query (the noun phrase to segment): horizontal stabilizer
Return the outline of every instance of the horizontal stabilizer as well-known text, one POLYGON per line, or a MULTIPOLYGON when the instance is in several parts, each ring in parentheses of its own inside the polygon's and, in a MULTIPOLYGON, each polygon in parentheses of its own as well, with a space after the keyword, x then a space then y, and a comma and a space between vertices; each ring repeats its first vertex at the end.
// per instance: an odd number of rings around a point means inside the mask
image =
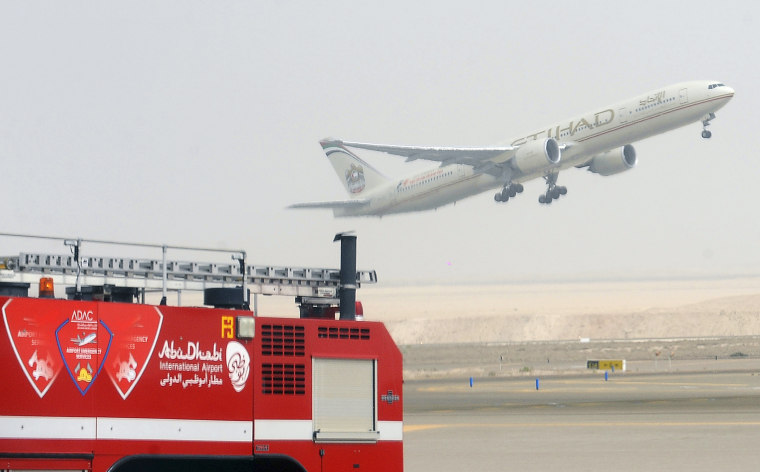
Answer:
POLYGON ((356 199, 354 200, 347 200, 323 202, 309 202, 293 204, 287 207, 293 209, 302 208, 329 208, 333 209, 344 208, 358 208, 367 205, 370 201, 362 199, 356 199))

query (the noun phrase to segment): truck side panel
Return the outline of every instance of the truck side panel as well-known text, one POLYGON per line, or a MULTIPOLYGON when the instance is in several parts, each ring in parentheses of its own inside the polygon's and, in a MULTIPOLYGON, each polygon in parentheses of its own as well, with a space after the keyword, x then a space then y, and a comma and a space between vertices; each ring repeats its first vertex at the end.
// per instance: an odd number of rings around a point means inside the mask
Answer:
POLYGON ((105 471, 113 467, 173 470, 183 464, 215 464, 231 470, 253 466, 255 470, 401 470, 403 466, 402 432, 403 428, 402 358, 382 323, 282 318, 254 318, 250 311, 125 304, 119 303, 0 297, 4 333, 0 333, 0 375, 5 385, 0 391, 0 468, 71 469, 105 471), (254 338, 242 337, 237 324, 242 319, 255 324, 254 338))
POLYGON ((299 460, 309 470, 326 470, 331 463, 340 469, 388 470, 387 464, 403 464, 402 431, 403 427, 402 378, 402 356, 382 323, 341 321, 272 319, 258 318, 254 352, 257 358, 254 368, 254 412, 256 424, 254 431, 254 452, 261 454, 272 453, 289 454, 299 460), (370 397, 361 379, 342 379, 339 372, 337 377, 328 380, 327 391, 326 424, 347 430, 322 431, 318 409, 320 394, 316 389, 325 388, 324 379, 315 378, 319 373, 315 367, 323 360, 345 362, 344 376, 357 375, 352 368, 357 362, 374 371, 367 376, 370 397), (356 420, 366 413, 370 431, 359 431, 356 420), (336 406, 334 410, 329 409, 331 398, 336 406), (342 385, 350 391, 341 391, 342 385), (333 422, 329 415, 337 416, 333 422))
POLYGON ((117 458, 127 454, 251 454, 252 428, 251 340, 236 339, 234 331, 235 316, 252 316, 251 312, 107 303, 17 298, 0 299, 6 336, 0 336, 0 354, 5 360, 0 368, 6 387, 0 391, 2 414, 0 433, 0 452, 48 454, 79 453, 105 457, 117 458), (232 378, 228 364, 234 359, 242 373, 232 378))

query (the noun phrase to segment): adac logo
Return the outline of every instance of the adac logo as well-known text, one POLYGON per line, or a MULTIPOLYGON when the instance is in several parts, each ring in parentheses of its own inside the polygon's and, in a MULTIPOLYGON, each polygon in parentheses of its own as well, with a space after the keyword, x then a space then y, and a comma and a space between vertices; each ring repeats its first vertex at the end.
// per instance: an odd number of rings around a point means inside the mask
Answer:
POLYGON ((98 320, 97 316, 93 311, 84 309, 74 309, 68 318, 55 330, 55 336, 61 357, 64 361, 64 365, 75 385, 82 395, 86 394, 99 374, 108 355, 113 337, 113 333, 103 320, 98 320))
POLYGON ((365 179, 364 175, 363 168, 352 163, 350 167, 345 173, 346 182, 349 192, 354 193, 360 193, 365 187, 365 179))

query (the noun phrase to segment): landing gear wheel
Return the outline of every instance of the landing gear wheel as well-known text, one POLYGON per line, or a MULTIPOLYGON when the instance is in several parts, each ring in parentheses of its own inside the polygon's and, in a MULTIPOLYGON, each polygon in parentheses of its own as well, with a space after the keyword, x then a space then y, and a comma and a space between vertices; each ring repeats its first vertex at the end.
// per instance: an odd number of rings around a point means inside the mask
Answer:
POLYGON ((555 172, 547 174, 543 177, 547 185, 545 194, 539 198, 539 202, 543 204, 550 204, 554 200, 556 200, 567 193, 567 188, 562 186, 556 185, 558 174, 558 172, 555 172))
POLYGON ((515 184, 507 183, 502 189, 494 195, 494 200, 497 202, 507 202, 511 198, 515 197, 519 193, 523 192, 523 186, 520 184, 515 184))
POLYGON ((711 112, 709 113, 703 117, 701 121, 703 126, 703 130, 701 134, 702 138, 707 139, 711 138, 711 133, 707 128, 710 124, 711 121, 715 118, 715 114, 711 112))

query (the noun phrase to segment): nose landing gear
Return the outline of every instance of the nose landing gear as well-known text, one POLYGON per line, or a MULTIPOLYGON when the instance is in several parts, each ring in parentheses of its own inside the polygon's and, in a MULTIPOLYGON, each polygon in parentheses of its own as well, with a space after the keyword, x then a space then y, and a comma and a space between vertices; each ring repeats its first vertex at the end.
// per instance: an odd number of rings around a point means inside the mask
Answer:
POLYGON ((711 138, 712 134, 707 128, 709 125, 711 120, 715 118, 715 114, 711 112, 710 112, 702 118, 703 130, 701 134, 702 138, 707 139, 711 138))

